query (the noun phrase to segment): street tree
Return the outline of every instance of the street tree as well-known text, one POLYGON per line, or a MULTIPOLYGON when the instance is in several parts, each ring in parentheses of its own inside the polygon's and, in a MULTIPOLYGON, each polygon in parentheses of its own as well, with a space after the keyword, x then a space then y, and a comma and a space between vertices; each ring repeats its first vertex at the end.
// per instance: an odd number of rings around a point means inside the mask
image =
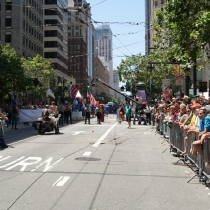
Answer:
MULTIPOLYGON (((176 61, 183 63, 181 65, 182 69, 186 70, 190 70, 191 68, 196 66, 196 61, 200 61, 198 70, 202 67, 202 62, 208 62, 210 57, 205 55, 209 53, 210 31, 209 32, 210 23, 210 1, 202 0, 186 0, 182 1, 174 0, 168 0, 164 7, 164 11, 157 11, 156 14, 157 18, 153 25, 155 32, 154 40, 155 42, 155 47, 163 49, 167 55, 168 60, 173 59, 176 61)), ((162 57, 158 56, 160 59, 162 57)))
POLYGON ((27 90, 31 96, 32 97, 38 99, 42 99, 45 97, 47 89, 51 88, 56 91, 56 74, 51 60, 42 57, 42 56, 38 54, 34 57, 31 57, 27 59, 26 58, 22 58, 22 65, 24 69, 25 75, 28 79, 28 83, 27 90))
MULTIPOLYGON (((171 79, 172 84, 174 84, 173 66, 168 64, 163 63, 155 65, 152 69, 148 68, 150 67, 149 63, 154 60, 156 59, 155 54, 151 53, 149 56, 135 55, 137 56, 128 57, 124 60, 122 60, 120 64, 117 68, 117 72, 119 77, 119 81, 130 85, 131 89, 131 92, 136 93, 136 84, 140 82, 144 82, 146 85, 146 94, 151 97, 158 97, 161 95, 162 91, 161 85, 162 81, 162 79, 169 78, 171 79), (152 78, 152 86, 151 88, 150 82, 152 78)), ((157 62, 159 61, 158 59, 157 62)))
POLYGON ((0 78, 0 103, 2 103, 6 100, 10 100, 9 98, 9 94, 14 95, 18 92, 22 91, 24 89, 27 82, 27 77, 26 79, 22 65, 21 58, 10 45, 2 46, 4 45, 0 44, 0 73, 1 71, 0 78))

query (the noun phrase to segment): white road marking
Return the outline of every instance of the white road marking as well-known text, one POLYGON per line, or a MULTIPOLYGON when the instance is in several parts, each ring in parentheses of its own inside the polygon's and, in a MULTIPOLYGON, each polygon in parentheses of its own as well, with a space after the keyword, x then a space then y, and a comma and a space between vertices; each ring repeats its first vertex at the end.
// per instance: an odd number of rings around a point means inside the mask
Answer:
POLYGON ((113 126, 112 124, 112 127, 107 130, 100 138, 93 146, 94 147, 98 147, 100 143, 104 140, 109 133, 118 123, 117 121, 113 126))
POLYGON ((71 135, 77 135, 84 132, 86 131, 76 131, 71 135))
POLYGON ((82 155, 85 156, 90 156, 91 152, 86 152, 82 155))
POLYGON ((52 185, 55 186, 62 186, 67 182, 70 177, 66 176, 62 176, 52 185))
POLYGON ((42 171, 44 172, 48 171, 50 169, 54 166, 59 162, 65 158, 61 158, 53 164, 51 166, 50 164, 53 158, 50 158, 48 159, 44 162, 39 165, 35 168, 30 171, 35 171, 36 170, 43 165, 46 164, 45 169, 42 171))
POLYGON ((20 160, 21 160, 26 157, 24 156, 12 162, 2 166, 0 166, 0 168, 4 168, 13 164, 20 160))
POLYGON ((0 156, 0 158, 1 158, 3 159, 0 159, 0 162, 7 159, 11 157, 12 156, 8 156, 4 158, 1 157, 3 156, 0 156))

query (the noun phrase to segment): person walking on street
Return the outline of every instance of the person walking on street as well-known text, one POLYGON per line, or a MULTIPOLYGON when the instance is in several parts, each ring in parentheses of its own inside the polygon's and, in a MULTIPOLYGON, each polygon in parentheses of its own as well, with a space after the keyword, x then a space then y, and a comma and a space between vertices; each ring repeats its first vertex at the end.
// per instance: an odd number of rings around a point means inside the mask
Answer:
POLYGON ((72 106, 70 102, 69 104, 69 116, 70 122, 72 125, 72 106))
POLYGON ((63 127, 64 119, 64 107, 62 103, 62 101, 58 106, 58 111, 61 116, 60 115, 59 122, 59 126, 62 125, 63 127))
POLYGON ((119 110, 120 122, 120 124, 122 120, 123 122, 125 113, 124 105, 122 104, 120 104, 119 110))
POLYGON ((101 122, 102 110, 100 106, 99 105, 96 109, 97 123, 97 124, 101 124, 101 122))
POLYGON ((85 113, 86 113, 85 118, 85 125, 88 119, 89 125, 90 123, 90 115, 91 109, 89 103, 87 106, 86 104, 85 113))
POLYGON ((68 104, 70 103, 67 103, 64 110, 64 123, 70 124, 69 123, 70 112, 71 106, 68 104))
MULTIPOLYGON (((0 127, 0 142, 1 148, 8 148, 8 146, 5 142, 5 138, 3 130, 3 125, 1 122, 0 127)), ((0 117, 5 120, 8 121, 8 118, 0 112, 0 117)))
POLYGON ((109 106, 110 105, 106 104, 105 109, 105 113, 108 118, 109 110, 109 106))
POLYGON ((131 119, 132 107, 130 106, 130 102, 127 101, 126 104, 125 112, 126 114, 126 120, 128 123, 128 128, 131 128, 131 119))
POLYGON ((12 128, 11 128, 12 130, 14 125, 16 130, 17 128, 17 124, 19 109, 18 107, 15 103, 12 109, 12 128))

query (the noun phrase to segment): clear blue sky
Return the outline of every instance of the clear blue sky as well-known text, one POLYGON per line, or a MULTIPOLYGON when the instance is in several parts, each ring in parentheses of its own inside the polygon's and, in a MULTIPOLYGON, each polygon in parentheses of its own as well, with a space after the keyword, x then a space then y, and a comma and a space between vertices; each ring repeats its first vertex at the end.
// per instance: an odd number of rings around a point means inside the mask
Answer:
MULTIPOLYGON (((91 6, 92 17, 95 21, 104 22, 122 22, 120 23, 110 24, 111 29, 114 35, 118 35, 113 37, 113 48, 121 47, 118 49, 113 49, 113 65, 115 69, 120 63, 122 59, 126 59, 121 57, 116 57, 125 55, 129 56, 141 53, 141 54, 145 55, 145 23, 144 25, 145 19, 145 0, 86 0, 91 6), (125 24, 125 22, 140 23, 139 25, 125 24), (125 46, 129 44, 131 46, 125 46), (133 33, 135 34, 130 34, 127 33, 133 33), (128 35, 122 35, 124 34, 128 34, 128 35)), ((96 26, 100 26, 102 24, 94 24, 96 28, 96 26)))

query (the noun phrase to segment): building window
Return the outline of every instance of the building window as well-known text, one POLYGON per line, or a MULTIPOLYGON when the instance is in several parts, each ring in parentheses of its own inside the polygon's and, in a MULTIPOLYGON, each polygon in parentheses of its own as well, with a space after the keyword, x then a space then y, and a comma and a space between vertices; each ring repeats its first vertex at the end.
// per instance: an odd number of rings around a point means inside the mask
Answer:
POLYGON ((5 25, 6 28, 11 28, 12 26, 12 21, 11 16, 6 16, 5 25))
POLYGON ((5 8, 6 12, 11 12, 12 8, 12 4, 11 0, 6 0, 6 3, 5 8))
POLYGON ((12 38, 12 33, 10 32, 6 32, 5 35, 5 43, 7 44, 11 44, 12 38))

